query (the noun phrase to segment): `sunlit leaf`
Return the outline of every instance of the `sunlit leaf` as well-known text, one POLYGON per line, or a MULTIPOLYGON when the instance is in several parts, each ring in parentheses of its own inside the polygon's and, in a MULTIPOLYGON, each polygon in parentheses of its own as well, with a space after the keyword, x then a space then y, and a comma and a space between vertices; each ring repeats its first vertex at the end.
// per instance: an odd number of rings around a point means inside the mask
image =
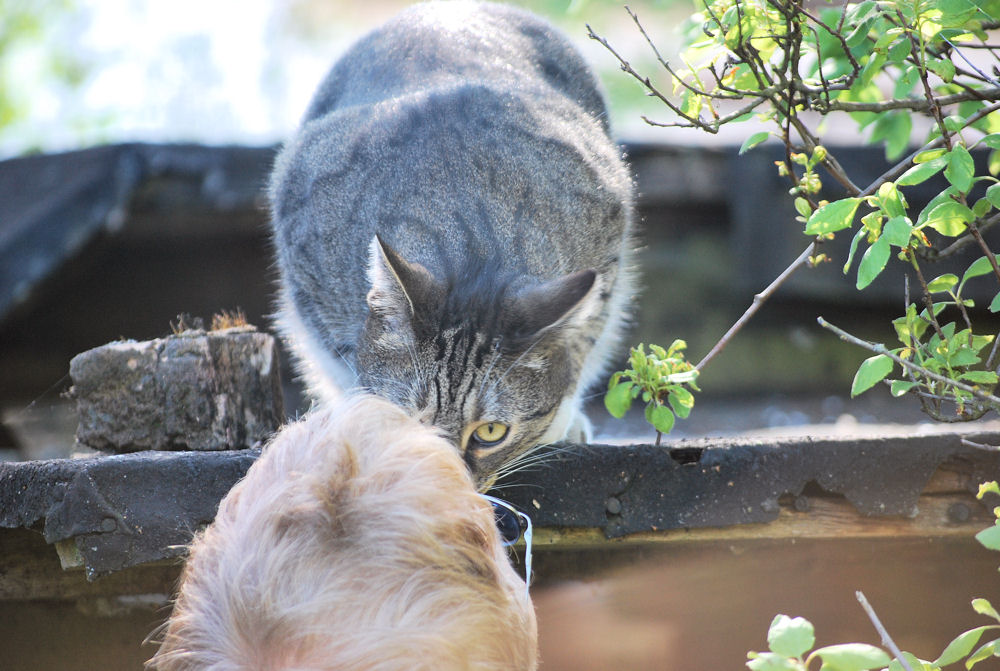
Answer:
POLYGON ((866 391, 885 378, 891 373, 895 364, 892 359, 885 355, 881 354, 869 358, 864 361, 859 368, 853 380, 851 391, 851 396, 854 397, 866 391))
POLYGON ((843 273, 847 274, 853 261, 859 242, 867 233, 866 229, 862 227, 857 232, 851 240, 848 256, 843 268, 843 273))
POLYGON ((630 407, 632 402, 632 390, 633 384, 630 382, 619 382, 606 393, 604 400, 605 405, 610 414, 617 418, 622 418, 626 414, 630 407))
POLYGON ((974 219, 972 211, 966 206, 951 200, 947 200, 934 207, 928 214, 924 224, 947 236, 954 237, 960 235, 967 227, 968 223, 974 219))
POLYGON ((882 235, 889 244, 901 247, 906 247, 909 243, 912 232, 912 226, 907 217, 900 215, 892 218, 885 224, 882 235))
POLYGON ((814 652, 823 660, 823 667, 833 671, 866 671, 887 666, 892 659, 885 651, 871 645, 856 643, 847 644, 835 645, 819 648, 814 652))
POLYGON ((959 278, 955 274, 948 273, 935 278, 928 283, 928 290, 932 293, 946 291, 950 291, 959 282, 959 278))
POLYGON ((890 246, 888 241, 885 237, 881 237, 870 246, 863 256, 859 265, 856 286, 858 290, 862 290, 870 284, 882 271, 885 267, 890 255, 890 246))
POLYGON ((861 198, 847 198, 832 202, 815 210, 809 218, 804 232, 809 235, 820 235, 835 232, 851 226, 856 211, 861 202, 861 198))
POLYGON ((671 431, 675 422, 675 415, 667 406, 650 403, 645 410, 645 416, 647 421, 651 424, 661 433, 667 434, 671 431))
POLYGON ((981 531, 975 535, 976 540, 986 547, 993 550, 1000 550, 1000 525, 994 525, 981 531))
POLYGON ((961 282, 963 285, 969 279, 991 273, 993 271, 993 267, 988 256, 982 256, 972 263, 963 274, 961 282))
POLYGON ((774 619, 769 628, 767 637, 769 650, 787 657, 799 657, 812 648, 815 643, 814 627, 809 621, 801 617, 792 618, 786 615, 779 614, 774 619))
POLYGON ((891 383, 890 388, 891 394, 895 397, 899 397, 904 395, 912 389, 918 386, 918 383, 904 380, 895 380, 891 383))
POLYGON ((962 145, 956 145, 952 150, 948 156, 948 164, 944 171, 945 176, 951 184, 965 194, 971 187, 975 172, 974 161, 966 148, 962 145))
POLYGON ((988 600, 984 598, 976 598, 971 603, 973 610, 979 614, 988 616, 1000 622, 1000 615, 988 600))
POLYGON ((937 666, 945 666, 961 660, 971 653, 973 649, 980 639, 984 631, 990 628, 990 626, 981 626, 962 633, 953 640, 949 644, 937 659, 932 663, 937 666))
POLYGON ((752 134, 744 141, 740 148, 738 153, 741 155, 763 142, 769 137, 770 133, 767 131, 761 131, 752 134))
POLYGON ((958 377, 962 381, 974 384, 992 385, 998 383, 998 374, 992 371, 980 370, 974 370, 963 373, 958 377))
POLYGON ((761 653, 753 653, 746 665, 752 671, 801 671, 801 666, 797 661, 772 652, 765 652, 761 653))
POLYGON ((994 184, 987 188, 985 196, 994 207, 1000 208, 1000 183, 994 184))
POLYGON ((922 163, 916 165, 905 171, 895 183, 899 186, 907 186, 922 183, 943 169, 948 163, 947 157, 938 157, 938 158, 922 163))
POLYGON ((966 661, 965 665, 967 669, 971 669, 975 664, 998 654, 998 650, 1000 650, 1000 639, 985 644, 970 655, 966 661))

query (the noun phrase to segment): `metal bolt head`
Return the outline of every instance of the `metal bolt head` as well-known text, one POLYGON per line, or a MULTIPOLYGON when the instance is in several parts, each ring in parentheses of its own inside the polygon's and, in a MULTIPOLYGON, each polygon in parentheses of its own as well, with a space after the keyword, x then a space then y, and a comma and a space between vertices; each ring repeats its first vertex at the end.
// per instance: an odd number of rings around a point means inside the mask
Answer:
POLYGON ((968 521, 971 516, 971 511, 967 505, 963 503, 957 502, 948 507, 947 514, 949 519, 953 522, 960 523, 968 521))

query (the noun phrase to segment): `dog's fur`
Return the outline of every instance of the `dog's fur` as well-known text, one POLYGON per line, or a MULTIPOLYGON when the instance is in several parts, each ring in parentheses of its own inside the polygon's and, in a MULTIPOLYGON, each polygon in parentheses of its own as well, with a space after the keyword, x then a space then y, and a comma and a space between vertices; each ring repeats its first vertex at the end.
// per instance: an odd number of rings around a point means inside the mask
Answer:
POLYGON ((146 668, 167 671, 196 669, 277 671, 333 669, 398 670, 516 670, 536 668, 536 621, 522 581, 510 566, 496 530, 491 506, 476 494, 470 475, 456 451, 435 429, 420 424, 385 401, 363 396, 317 411, 281 430, 240 483, 223 500, 214 523, 195 539, 160 649, 146 668))

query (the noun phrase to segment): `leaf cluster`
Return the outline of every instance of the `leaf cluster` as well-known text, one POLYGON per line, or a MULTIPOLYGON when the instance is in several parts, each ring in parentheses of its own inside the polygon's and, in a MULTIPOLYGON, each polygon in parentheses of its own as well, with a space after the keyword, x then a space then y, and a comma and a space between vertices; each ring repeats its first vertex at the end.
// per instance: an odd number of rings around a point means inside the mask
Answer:
POLYGON ((1000 0, 867 0, 827 5, 794 0, 701 0, 701 9, 684 25, 687 45, 678 68, 662 57, 635 14, 630 14, 663 68, 671 93, 633 69, 603 39, 590 32, 617 56, 621 67, 675 114, 672 122, 647 121, 654 125, 689 127, 716 134, 723 125, 755 120, 771 128, 749 134, 739 151, 743 153, 768 140, 778 140, 786 149, 776 168, 788 180, 797 216, 812 244, 803 258, 810 266, 829 259, 817 248, 844 230, 853 230, 844 273, 854 273, 857 290, 868 288, 895 258, 908 273, 904 304, 910 304, 910 283, 920 296, 894 324, 902 346, 891 350, 877 344, 859 343, 876 353, 859 368, 852 394, 860 393, 887 378, 897 366, 902 373, 892 384, 895 394, 914 393, 927 413, 939 420, 972 419, 1000 406, 992 392, 997 383, 995 335, 978 333, 972 320, 973 301, 962 295, 968 281, 995 283, 990 310, 1000 312, 1000 264, 982 235, 1000 220, 1000 69, 982 70, 980 54, 1000 63, 1000 0), (822 139, 823 129, 837 117, 848 117, 871 142, 882 144, 893 166, 869 185, 857 185, 822 139), (982 253, 962 274, 925 278, 926 264, 974 244, 982 253), (922 208, 910 205, 908 191, 940 174, 947 185, 922 208), (844 195, 831 201, 821 197, 831 176, 844 195), (980 148, 988 154, 986 170, 978 169, 972 153, 980 148), (912 121, 921 114, 931 122, 922 126, 912 121))
MULTIPOLYGON (((938 671, 963 660, 966 669, 971 669, 980 662, 993 656, 1000 656, 1000 638, 978 646, 985 632, 1000 630, 1000 624, 983 625, 962 633, 951 642, 935 660, 923 660, 908 652, 901 652, 907 666, 879 647, 859 643, 837 644, 811 650, 815 642, 814 626, 806 619, 779 614, 773 619, 768 632, 768 652, 749 652, 747 666, 753 671, 807 671, 815 660, 819 660, 822 671, 867 671, 875 669, 890 671, 905 671, 906 667, 913 671, 938 671)), ((1000 622, 1000 616, 985 599, 974 599, 972 604, 975 611, 1000 622)))
MULTIPOLYGON (((826 646, 810 651, 815 643, 814 626, 807 619, 779 614, 773 619, 768 632, 768 652, 749 652, 747 666, 754 671, 807 671, 814 660, 819 660, 823 671, 867 671, 871 669, 885 669, 889 671, 937 671, 963 661, 966 669, 971 669, 980 662, 993 657, 1000 657, 1000 637, 979 644, 985 634, 1000 631, 1000 614, 987 599, 978 598, 970 602, 974 611, 998 623, 979 626, 962 633, 950 642, 935 660, 923 660, 910 653, 899 651, 905 664, 878 647, 856 643, 826 646)), ((1000 551, 1000 508, 995 508, 994 514, 997 519, 994 525, 976 535, 977 540, 987 548, 1000 551)), ((1000 487, 996 481, 982 484, 976 498, 981 499, 988 494, 1000 496, 1000 487)))
POLYGON ((624 417, 635 399, 641 398, 645 405, 645 418, 657 430, 657 445, 662 435, 671 431, 677 417, 687 418, 694 404, 693 391, 698 391, 697 382, 698 370, 686 360, 683 353, 687 345, 683 340, 676 340, 666 349, 652 343, 647 354, 644 344, 631 348, 628 361, 630 367, 612 374, 604 401, 609 413, 618 418, 624 417))

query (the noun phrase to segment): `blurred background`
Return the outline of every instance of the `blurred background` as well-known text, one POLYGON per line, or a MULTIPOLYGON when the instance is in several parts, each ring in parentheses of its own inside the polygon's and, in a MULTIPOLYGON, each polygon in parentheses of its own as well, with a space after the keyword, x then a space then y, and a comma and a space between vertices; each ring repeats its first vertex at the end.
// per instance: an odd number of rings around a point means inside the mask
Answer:
MULTIPOLYGON (((410 3, 403 0, 263 0, 225 1, 181 0, 163 4, 148 0, 2 0, 0 12, 0 156, 9 157, 35 151, 58 151, 105 143, 126 141, 267 144, 282 141, 294 128, 314 90, 334 59, 360 36, 410 3)), ((578 45, 599 72, 610 97, 614 122, 622 136, 644 135, 648 128, 637 118, 645 97, 636 83, 620 75, 617 65, 602 46, 587 38, 586 22, 637 65, 652 71, 653 53, 641 42, 622 3, 605 0, 524 0, 515 3, 550 18, 578 45)), ((691 12, 689 0, 640 0, 630 3, 665 54, 675 54, 678 36, 674 28, 691 12)), ((646 104, 643 111, 658 112, 654 104, 646 104)))

